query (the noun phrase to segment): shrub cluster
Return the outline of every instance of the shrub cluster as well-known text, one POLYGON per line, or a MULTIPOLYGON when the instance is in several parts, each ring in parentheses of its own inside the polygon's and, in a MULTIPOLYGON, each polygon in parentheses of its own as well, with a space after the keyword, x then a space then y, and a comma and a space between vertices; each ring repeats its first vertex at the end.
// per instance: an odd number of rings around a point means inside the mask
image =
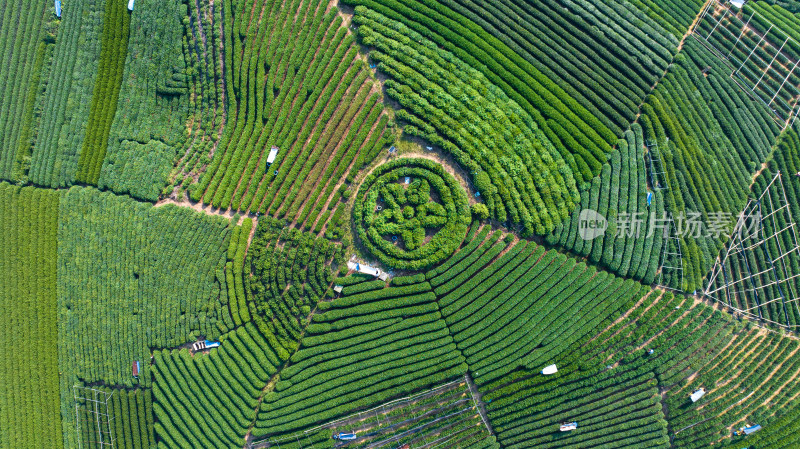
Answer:
POLYGON ((441 165, 426 159, 400 158, 380 166, 366 177, 359 190, 353 211, 356 228, 361 244, 387 266, 404 269, 423 269, 437 264, 453 253, 463 240, 470 222, 470 212, 465 191, 453 177, 446 172, 441 165), (412 180, 405 188, 405 178, 412 180))

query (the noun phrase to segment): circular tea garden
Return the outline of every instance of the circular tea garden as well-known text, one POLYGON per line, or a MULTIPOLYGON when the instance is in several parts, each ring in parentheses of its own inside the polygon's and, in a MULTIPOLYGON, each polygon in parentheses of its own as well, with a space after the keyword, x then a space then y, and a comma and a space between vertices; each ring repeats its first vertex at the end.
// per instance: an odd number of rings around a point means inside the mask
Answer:
POLYGON ((464 238, 471 219, 466 192, 440 164, 426 159, 401 158, 380 166, 367 176, 360 188, 354 205, 354 216, 356 233, 361 243, 384 264, 399 269, 420 269, 432 266, 450 256, 460 245, 464 238))

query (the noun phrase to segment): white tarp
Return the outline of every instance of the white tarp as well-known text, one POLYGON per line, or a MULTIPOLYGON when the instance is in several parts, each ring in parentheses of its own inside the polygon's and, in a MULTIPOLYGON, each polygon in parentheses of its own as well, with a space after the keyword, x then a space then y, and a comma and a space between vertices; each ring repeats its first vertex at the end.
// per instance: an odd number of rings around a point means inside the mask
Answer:
POLYGON ((541 373, 544 375, 549 375, 553 374, 557 372, 557 365, 553 364, 544 368, 541 373))
POLYGON ((273 148, 272 146, 269 155, 268 153, 267 164, 271 164, 275 161, 279 148, 273 146, 273 148))

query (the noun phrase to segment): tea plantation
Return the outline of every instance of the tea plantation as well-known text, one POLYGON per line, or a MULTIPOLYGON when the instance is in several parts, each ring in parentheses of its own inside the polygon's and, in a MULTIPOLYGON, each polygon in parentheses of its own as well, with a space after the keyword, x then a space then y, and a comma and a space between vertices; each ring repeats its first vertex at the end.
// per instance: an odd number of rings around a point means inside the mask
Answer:
POLYGON ((800 442, 800 121, 800 3, 788 0, 6 0, 0 4, 0 324, 0 449, 553 449, 660 448, 796 449, 800 442))

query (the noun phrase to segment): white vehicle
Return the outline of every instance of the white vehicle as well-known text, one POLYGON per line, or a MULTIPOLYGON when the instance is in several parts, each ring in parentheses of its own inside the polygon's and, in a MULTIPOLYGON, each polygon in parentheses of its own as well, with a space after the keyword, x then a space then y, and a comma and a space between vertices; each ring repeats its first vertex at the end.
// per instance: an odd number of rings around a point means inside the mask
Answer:
POLYGON ((192 347, 195 352, 213 348, 219 347, 221 342, 204 340, 205 341, 200 341, 193 343, 192 347))
POLYGON ((560 431, 562 432, 576 430, 577 428, 577 422, 565 422, 560 425, 560 431))

